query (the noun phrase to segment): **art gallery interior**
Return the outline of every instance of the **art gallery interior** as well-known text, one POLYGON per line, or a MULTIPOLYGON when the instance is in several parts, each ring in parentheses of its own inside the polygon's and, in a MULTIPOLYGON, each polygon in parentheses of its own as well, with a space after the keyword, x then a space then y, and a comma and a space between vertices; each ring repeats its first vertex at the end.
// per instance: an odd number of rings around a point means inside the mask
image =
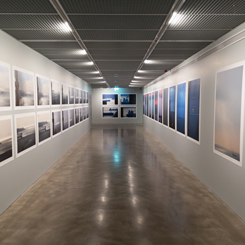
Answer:
POLYGON ((0 213, 0 244, 166 244, 245 244, 245 152, 244 121, 245 99, 245 0, 239 0, 97 0, 10 0, 2 0, 0 10, 0 213))

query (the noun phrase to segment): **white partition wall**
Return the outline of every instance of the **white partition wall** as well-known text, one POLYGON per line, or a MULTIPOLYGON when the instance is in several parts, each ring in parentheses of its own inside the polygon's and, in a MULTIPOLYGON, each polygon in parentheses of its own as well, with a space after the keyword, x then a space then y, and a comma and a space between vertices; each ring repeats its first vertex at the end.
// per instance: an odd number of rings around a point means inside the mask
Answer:
MULTIPOLYGON (((78 110, 90 108, 91 101, 88 103, 77 103, 69 104, 68 98, 69 86, 79 91, 85 91, 91 93, 91 86, 79 78, 35 51, 21 43, 2 31, 0 31, 0 89, 1 93, 0 102, 0 141, 1 145, 0 164, 0 214, 7 208, 44 173, 85 134, 91 129, 91 118, 89 117, 81 121, 77 120, 75 125, 71 129, 68 122, 69 109, 78 110)), ((76 93, 76 100, 77 102, 78 93, 76 93)))
MULTIPOLYGON (((171 128, 171 120, 168 118, 169 124, 166 126, 144 115, 144 125, 153 135, 159 139, 166 148, 176 156, 178 160, 188 167, 196 176, 226 204, 245 221, 245 210, 244 206, 245 196, 245 168, 244 153, 244 100, 245 78, 245 54, 244 50, 245 44, 245 23, 244 23, 174 69, 144 88, 143 94, 147 94, 153 91, 166 89, 170 90, 173 86, 177 87, 175 99, 176 108, 175 117, 177 126, 171 128), (187 85, 180 89, 179 85, 184 83, 187 85)), ((170 91, 167 96, 171 96, 170 91)), ((167 102, 172 102, 169 98, 167 102)), ((169 105, 167 110, 171 109, 169 105)), ((169 111, 168 117, 171 115, 169 111)))

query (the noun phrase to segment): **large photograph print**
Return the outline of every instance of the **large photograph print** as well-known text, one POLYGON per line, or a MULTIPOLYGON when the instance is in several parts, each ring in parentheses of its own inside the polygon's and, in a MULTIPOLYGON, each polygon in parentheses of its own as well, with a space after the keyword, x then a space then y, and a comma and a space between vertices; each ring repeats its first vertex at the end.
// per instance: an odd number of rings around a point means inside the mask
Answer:
POLYGON ((105 105, 117 105, 118 103, 118 94, 102 94, 102 104, 105 105))
POLYGON ((14 74, 15 94, 15 108, 19 108, 24 109, 24 107, 34 107, 34 77, 33 73, 21 71, 16 69, 14 69, 14 74))
POLYGON ((75 114, 75 110, 74 109, 70 109, 69 112, 69 123, 70 127, 74 126, 75 122, 74 124, 75 121, 74 118, 75 114))
POLYGON ((155 104, 154 102, 155 106, 155 120, 158 121, 158 91, 156 91, 155 94, 155 104))
POLYGON ((214 144, 214 148, 215 152, 227 158, 240 165, 242 149, 241 148, 242 137, 241 133, 242 105, 242 98, 243 66, 239 66, 228 70, 222 71, 217 73, 216 80, 215 117, 215 127, 214 144))
POLYGON ((10 70, 9 66, 5 65, 4 64, 0 62, 0 109, 3 110, 10 109, 11 104, 10 93, 10 76, 9 72, 10 70))
POLYGON ((183 134, 185 134, 185 106, 186 94, 186 83, 182 83, 177 86, 177 131, 183 134))
POLYGON ((74 98, 74 88, 73 87, 69 87, 69 104, 74 104, 75 99, 74 98))
POLYGON ((52 112, 52 116, 53 136, 59 134, 61 131, 61 114, 60 110, 58 111, 54 111, 52 112))
POLYGON ((80 121, 79 108, 76 108, 75 111, 75 122, 77 125, 80 121))
POLYGON ((120 101, 122 105, 132 104, 136 105, 136 94, 121 94, 120 97, 120 101))
POLYGON ((15 116, 16 120, 16 132, 15 132, 17 137, 16 142, 16 146, 17 156, 21 153, 27 152, 36 146, 36 139, 35 114, 33 113, 29 113, 31 114, 27 114, 17 115, 15 116))
POLYGON ((148 95, 147 93, 148 101, 148 117, 152 118, 151 117, 151 93, 149 93, 148 95))
POLYGON ((165 91, 164 92, 163 96, 164 94, 163 109, 163 124, 167 126, 168 126, 168 88, 167 88, 163 90, 165 91))
POLYGON ((7 116, 9 117, 2 117, 0 120, 0 128, 5 130, 0 130, 0 166, 1 166, 13 159, 13 148, 12 129, 12 121, 11 116, 7 116))
POLYGON ((177 87, 173 86, 169 88, 169 126, 170 128, 175 129, 175 100, 176 88, 177 87))
POLYGON ((69 96, 69 87, 67 85, 63 84, 62 85, 62 105, 68 105, 68 103, 69 101, 68 102, 69 96))
POLYGON ((49 140, 51 136, 51 130, 50 132, 51 126, 51 116, 50 111, 46 111, 48 112, 39 112, 37 116, 38 123, 38 127, 39 143, 44 143, 42 142, 49 140))
POLYGON ((162 123, 162 119, 163 119, 162 115, 163 105, 163 90, 159 90, 159 102, 158 100, 159 108, 158 120, 161 124, 162 123))
POLYGON ((118 118, 118 107, 102 107, 102 117, 105 118, 118 118))
POLYGON ((49 79, 39 76, 36 77, 37 87, 37 105, 40 106, 49 106, 50 104, 50 83, 49 79))
POLYGON ((56 82, 52 81, 51 84, 52 94, 51 92, 52 100, 52 105, 60 105, 60 100, 61 84, 58 82, 56 82))
POLYGON ((136 107, 121 107, 121 118, 136 118, 136 107))
POLYGON ((80 100, 79 102, 79 90, 78 89, 74 89, 75 97, 75 104, 79 104, 80 100))
POLYGON ((62 127, 63 131, 69 128, 69 111, 67 110, 63 110, 62 113, 62 127))
POLYGON ((199 118, 200 98, 200 79, 195 79, 197 80, 190 81, 188 84, 188 112, 187 131, 187 136, 197 141, 199 141, 199 118))
POLYGON ((154 92, 152 92, 151 95, 151 118, 154 119, 155 106, 154 105, 154 92))
POLYGON ((81 90, 79 90, 79 103, 82 104, 83 102, 83 91, 81 90))

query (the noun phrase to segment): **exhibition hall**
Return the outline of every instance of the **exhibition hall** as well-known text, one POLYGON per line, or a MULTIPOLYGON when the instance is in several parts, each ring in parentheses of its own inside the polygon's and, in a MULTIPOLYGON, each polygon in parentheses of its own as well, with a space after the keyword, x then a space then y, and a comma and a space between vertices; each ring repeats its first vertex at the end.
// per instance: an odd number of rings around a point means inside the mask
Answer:
POLYGON ((64 244, 130 244, 134 245, 167 244, 245 244, 245 141, 244 133, 245 119, 245 0, 237 0, 37 0, 2 0, 0 10, 0 216, 0 244, 28 244, 33 245, 64 244))

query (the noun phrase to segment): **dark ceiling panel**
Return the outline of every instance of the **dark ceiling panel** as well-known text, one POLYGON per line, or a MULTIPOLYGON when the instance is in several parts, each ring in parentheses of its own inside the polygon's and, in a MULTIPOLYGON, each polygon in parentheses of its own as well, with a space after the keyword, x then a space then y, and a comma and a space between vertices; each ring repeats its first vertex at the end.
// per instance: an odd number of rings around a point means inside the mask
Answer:
POLYGON ((86 47, 90 50, 110 49, 131 49, 129 50, 141 49, 146 51, 149 47, 151 43, 152 42, 140 42, 142 41, 134 42, 125 42, 121 41, 123 42, 85 42, 86 47))
POLYGON ((64 8, 67 13, 86 13, 109 14, 168 14, 168 13, 174 2, 174 0, 164 0, 166 1, 158 0, 128 0, 92 0, 94 1, 88 0, 79 1, 75 0, 60 0, 60 2, 64 8))
POLYGON ((80 36, 83 40, 149 40, 153 40, 157 33, 157 31, 153 30, 79 30, 78 32, 80 36))
POLYGON ((200 50, 202 49, 211 43, 212 42, 162 42, 160 41, 157 45, 155 49, 155 50, 160 49, 193 49, 200 50))
POLYGON ((131 29, 159 29, 163 22, 166 17, 167 16, 151 15, 153 16, 135 15, 124 16, 110 15, 70 15, 69 17, 76 29, 131 29))
POLYGON ((131 70, 136 70, 140 62, 141 61, 97 61, 96 63, 100 68, 103 72, 103 69, 107 69, 109 68, 119 72, 124 70, 128 70, 133 69, 131 70))
POLYGON ((79 44, 75 41, 67 42, 62 42, 56 41, 58 42, 22 42, 24 43, 30 47, 37 50, 42 49, 52 49, 56 48, 65 49, 78 49, 80 48, 79 44))
POLYGON ((6 0, 1 0, 0 14, 1 13, 56 13, 55 9, 53 7, 48 0, 6 0))

